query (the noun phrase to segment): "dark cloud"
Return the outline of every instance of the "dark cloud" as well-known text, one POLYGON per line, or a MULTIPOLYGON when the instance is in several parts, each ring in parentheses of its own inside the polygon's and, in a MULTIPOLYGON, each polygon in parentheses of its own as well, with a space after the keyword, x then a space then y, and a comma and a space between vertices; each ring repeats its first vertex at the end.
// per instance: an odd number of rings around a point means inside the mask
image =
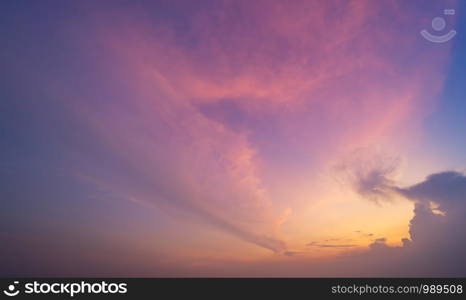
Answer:
POLYGON ((351 244, 331 244, 323 243, 311 242, 307 244, 306 245, 306 246, 322 248, 349 248, 354 247, 357 245, 351 244))
POLYGON ((354 247, 357 245, 351 244, 320 244, 315 246, 323 248, 347 248, 354 247))
POLYGON ((283 255, 288 256, 295 256, 301 254, 302 254, 302 252, 290 251, 285 251, 283 254, 283 255))
POLYGON ((336 168, 340 175, 344 183, 349 183, 356 192, 366 198, 372 201, 377 202, 390 199, 393 193, 393 189, 395 182, 394 178, 400 164, 400 159, 397 157, 391 157, 370 149, 363 148, 353 152, 340 163, 336 168))
POLYGON ((441 205, 437 208, 441 211, 450 211, 450 213, 457 209, 461 208, 462 204, 466 201, 466 177, 461 173, 452 171, 448 171, 430 175, 422 182, 407 188, 398 188, 397 191, 412 200, 424 202, 431 201, 441 205))
POLYGON ((372 233, 366 233, 360 230, 356 230, 353 232, 360 234, 361 236, 370 237, 374 236, 374 234, 372 233))
POLYGON ((466 259, 463 255, 466 251, 466 177, 463 173, 452 171, 441 172, 430 175, 423 181, 408 187, 400 187, 390 177, 395 171, 392 162, 386 163, 382 162, 381 166, 374 165, 372 170, 353 163, 345 166, 352 166, 344 170, 351 174, 351 183, 357 193, 370 200, 389 199, 396 195, 404 197, 414 203, 414 216, 411 220, 409 226, 410 240, 404 238, 402 247, 387 247, 385 239, 377 239, 370 246, 370 252, 368 258, 373 255, 373 259, 381 260, 389 256, 399 264, 399 270, 402 274, 413 273, 417 275, 446 276, 466 276, 466 259))

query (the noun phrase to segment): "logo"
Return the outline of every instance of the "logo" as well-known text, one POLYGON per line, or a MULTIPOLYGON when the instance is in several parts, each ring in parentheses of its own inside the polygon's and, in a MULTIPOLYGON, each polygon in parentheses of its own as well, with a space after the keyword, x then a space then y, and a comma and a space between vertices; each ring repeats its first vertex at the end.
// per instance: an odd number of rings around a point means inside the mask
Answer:
POLYGON ((7 289, 3 291, 5 295, 10 296, 14 296, 18 295, 20 291, 18 290, 15 291, 15 285, 19 283, 18 281, 14 281, 14 284, 10 284, 7 289))
MULTIPOLYGON (((443 43, 447 42, 453 38, 456 34, 457 32, 454 30, 450 30, 449 32, 442 35, 435 35, 424 29, 420 32, 423 37, 429 41, 435 43, 443 43)), ((446 22, 444 18, 442 17, 435 17, 432 21, 432 29, 438 32, 444 30, 446 26, 446 22)), ((453 15, 455 14, 455 10, 453 9, 445 9, 444 11, 444 15, 453 15)))

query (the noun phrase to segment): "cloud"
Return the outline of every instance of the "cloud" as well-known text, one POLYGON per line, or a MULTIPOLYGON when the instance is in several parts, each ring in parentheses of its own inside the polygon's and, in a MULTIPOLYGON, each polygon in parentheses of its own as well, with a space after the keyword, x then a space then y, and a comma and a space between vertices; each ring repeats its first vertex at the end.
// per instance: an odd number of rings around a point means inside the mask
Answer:
MULTIPOLYGON (((283 115, 283 111, 296 112, 322 96, 321 88, 356 72, 359 77, 369 78, 385 67, 384 61, 397 60, 374 47, 368 54, 365 49, 346 49, 342 44, 359 44, 351 38, 367 43, 366 25, 374 8, 370 1, 348 5, 340 21, 329 23, 317 16, 326 15, 339 5, 336 1, 328 5, 312 4, 304 1, 291 6, 278 2, 213 2, 198 12, 183 6, 177 13, 182 15, 187 25, 186 30, 180 31, 170 18, 161 20, 159 26, 153 26, 153 16, 135 8, 131 11, 115 9, 111 12, 95 10, 95 17, 92 21, 94 35, 85 35, 85 41, 92 41, 92 57, 97 49, 104 49, 106 59, 92 66, 104 74, 111 74, 112 81, 108 86, 100 81, 98 88, 104 95, 92 93, 68 104, 72 110, 78 112, 109 158, 114 160, 111 167, 80 166, 80 172, 90 174, 97 181, 106 183, 115 193, 155 204, 159 207, 169 206, 196 216, 204 222, 246 241, 278 253, 285 251, 286 246, 277 229, 289 213, 273 206, 271 194, 263 179, 269 165, 291 156, 289 151, 268 157, 263 154, 290 140, 307 140, 295 137, 306 127, 316 131, 321 120, 305 117, 283 115), (369 74, 359 68, 361 63, 374 70, 369 74), (279 130, 269 130, 270 124, 276 124, 279 130), (296 119, 305 120, 311 124, 295 123, 296 119), (323 39, 321 32, 334 32, 323 39), (366 54, 347 58, 357 52, 366 54)), ((393 97, 386 101, 389 107, 398 107, 399 99, 406 99, 409 88, 405 86, 402 97, 393 97)), ((325 105, 324 111, 338 111, 338 105, 325 105)), ((327 96, 342 100, 340 92, 327 96)), ((388 116, 387 124, 398 119, 388 116)), ((343 100, 350 104, 351 96, 343 100)), ((286 181, 278 174, 280 183, 286 181)), ((352 122, 350 114, 345 122, 352 122)), ((308 148, 295 145, 298 150, 308 148)))
MULTIPOLYGON (((310 247, 327 248, 348 248, 355 247, 358 245, 352 244, 332 244, 313 242, 311 242, 305 245, 310 247)), ((325 241, 336 241, 339 239, 329 239, 325 241)))
POLYGON ((460 205, 466 201, 466 178, 463 173, 452 171, 447 171, 429 175, 424 181, 410 187, 404 188, 398 188, 397 191, 413 201, 417 201, 425 203, 431 201, 439 204, 438 210, 452 213, 460 205))
POLYGON ((353 232, 357 233, 362 236, 369 237, 373 236, 375 234, 371 233, 366 233, 360 230, 356 230, 353 232))
POLYGON ((358 245, 350 244, 317 244, 319 245, 314 245, 321 248, 348 248, 355 247, 358 245))
MULTIPOLYGON (((246 264, 239 262, 224 262, 223 267, 227 275, 238 274, 252 274, 256 276, 347 276, 380 277, 466 277, 466 237, 464 229, 466 225, 466 177, 463 173, 452 171, 447 171, 428 175, 425 180, 408 187, 400 187, 395 184, 387 186, 395 192, 391 195, 402 195, 414 203, 414 216, 411 220, 409 226, 410 239, 405 238, 401 240, 403 246, 391 246, 387 244, 388 240, 383 237, 375 239, 369 246, 370 249, 346 252, 331 260, 317 260, 300 256, 285 264, 278 262, 258 262, 246 264)), ((308 247, 351 248, 352 244, 331 244, 314 242, 307 243, 308 247)), ((206 274, 215 274, 223 270, 213 268, 205 270, 206 274)), ((359 229, 355 233, 362 234, 359 229)), ((286 256, 295 256, 287 253, 286 256)), ((376 174, 370 172, 366 174, 376 174)))
POLYGON ((295 256, 301 254, 302 254, 302 252, 292 251, 287 251, 283 253, 285 256, 289 256, 290 257, 295 256))
MULTIPOLYGON (((425 103, 438 87, 432 84, 421 90, 416 87, 432 80, 431 72, 419 72, 419 68, 427 66, 415 50, 419 45, 404 30, 400 33, 398 26, 405 28, 414 20, 400 16, 398 7, 366 1, 353 1, 343 6, 339 1, 328 1, 324 4, 301 1, 291 5, 278 1, 258 1, 218 2, 214 1, 198 12, 182 6, 177 13, 183 16, 186 27, 180 32, 170 18, 154 26, 151 15, 144 11, 117 11, 96 13, 96 36, 86 37, 104 49, 106 60, 99 65, 113 77, 111 101, 80 100, 73 109, 84 113, 93 134, 133 172, 132 178, 118 180, 122 185, 111 183, 119 193, 137 194, 137 198, 157 203, 166 203, 204 218, 207 222, 246 240, 279 253, 284 244, 276 229, 284 205, 273 206, 285 200, 273 198, 274 187, 292 186, 294 177, 283 174, 297 174, 294 165, 307 166, 325 164, 326 156, 350 142, 365 143, 375 137, 390 135, 397 126, 413 120, 412 109, 416 108, 416 116, 422 115, 417 102, 425 103), (413 68, 393 68, 409 59, 413 68), (386 47, 403 42, 403 52, 386 47), (388 22, 372 16, 382 13, 390 17, 388 22), (338 11, 339 18, 329 20, 321 17, 331 15, 338 11), (129 17, 113 18, 120 13, 129 17)), ((383 187, 376 190, 370 188, 391 184, 382 181, 391 170, 391 166, 385 166, 375 174, 356 174, 376 181, 359 182, 359 191, 377 200, 386 196, 383 187)), ((445 56, 428 52, 429 68, 437 69, 445 56)))
MULTIPOLYGON (((107 183, 114 192, 162 206, 170 206, 201 218, 207 223, 247 241, 276 252, 283 251, 285 242, 277 230, 291 195, 275 196, 274 189, 291 190, 302 169, 319 168, 332 153, 350 143, 364 143, 375 138, 389 136, 399 126, 405 127, 406 122, 423 115, 423 109, 442 82, 432 75, 441 67, 449 46, 435 51, 418 51, 422 47, 405 28, 415 28, 416 18, 406 17, 419 12, 389 4, 370 1, 350 1, 342 5, 340 1, 311 2, 297 1, 291 5, 281 1, 207 1, 199 7, 152 4, 130 7, 97 7, 75 24, 65 24, 77 41, 70 41, 86 57, 105 57, 89 63, 92 74, 98 74, 88 91, 66 91, 79 96, 66 102, 72 112, 76 112, 102 147, 100 151, 114 157, 112 171, 78 168, 107 183), (410 68, 398 68, 409 60, 410 68), (380 14, 387 18, 374 18, 380 14)), ((364 182, 359 188, 363 192, 379 182, 364 182)), ((385 190, 371 191, 375 198, 383 197, 385 190)), ((390 169, 382 169, 380 179, 390 169)), ((68 90, 65 82, 60 89, 68 90)))
MULTIPOLYGON (((462 172, 448 171, 436 173, 427 176, 425 180, 410 186, 400 188, 390 176, 395 170, 392 161, 386 162, 378 160, 382 165, 373 165, 362 172, 358 164, 349 165, 357 167, 353 170, 346 169, 351 175, 353 187, 362 196, 370 200, 379 199, 388 200, 395 196, 401 196, 413 202, 414 206, 414 216, 411 220, 409 226, 410 239, 402 239, 403 247, 391 247, 387 245, 385 238, 377 239, 371 244, 368 259, 374 261, 381 260, 390 255, 399 266, 398 273, 403 274, 429 274, 433 276, 466 276, 466 259, 463 254, 466 250, 466 238, 464 228, 466 228, 466 176, 462 172)), ((390 266, 381 267, 386 270, 390 266)))
POLYGON ((343 182, 348 184, 359 194, 365 198, 375 202, 390 200, 395 190, 395 179, 401 160, 397 157, 390 157, 377 149, 369 148, 361 148, 352 152, 340 163, 336 165, 336 170, 338 171, 343 182))

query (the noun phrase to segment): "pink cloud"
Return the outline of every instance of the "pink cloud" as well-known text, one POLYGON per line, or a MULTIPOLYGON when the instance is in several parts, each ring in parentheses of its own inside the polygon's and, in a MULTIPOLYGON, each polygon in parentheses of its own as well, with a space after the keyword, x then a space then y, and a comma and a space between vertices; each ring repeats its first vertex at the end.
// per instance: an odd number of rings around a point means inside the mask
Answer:
POLYGON ((444 64, 450 48, 430 49, 414 36, 417 13, 406 12, 395 4, 370 1, 283 2, 277 1, 227 1, 214 3, 209 8, 182 11, 187 30, 180 31, 171 23, 152 23, 150 13, 142 11, 115 11, 96 14, 96 34, 89 39, 109 55, 96 67, 113 78, 118 99, 83 99, 73 104, 112 153, 119 157, 131 174, 113 174, 109 184, 118 192, 163 205, 171 205, 199 216, 209 223, 245 240, 279 253, 287 248, 276 227, 283 222, 284 211, 273 204, 270 183, 265 177, 274 177, 284 181, 290 180, 280 174, 266 174, 278 160, 295 152, 308 154, 322 164, 344 150, 398 138, 398 131, 413 121, 420 120, 429 110, 433 96, 442 86, 444 64), (254 126, 237 129, 220 120, 211 118, 199 111, 199 105, 219 102, 230 98, 251 123, 259 119, 274 125, 273 137, 278 136, 287 149, 282 156, 263 155, 277 144, 258 141, 262 132, 254 126))

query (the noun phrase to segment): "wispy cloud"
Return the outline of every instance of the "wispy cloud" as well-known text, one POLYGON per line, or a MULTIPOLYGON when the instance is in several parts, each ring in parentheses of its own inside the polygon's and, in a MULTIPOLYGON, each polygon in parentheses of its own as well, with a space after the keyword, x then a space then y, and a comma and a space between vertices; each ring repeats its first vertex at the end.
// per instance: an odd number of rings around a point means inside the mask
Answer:
MULTIPOLYGON (((355 247, 358 245, 354 244, 338 244, 332 243, 334 244, 325 243, 311 242, 305 245, 309 247, 328 248, 348 248, 355 247)), ((340 239, 327 239, 326 242, 329 241, 337 241, 340 239)))

